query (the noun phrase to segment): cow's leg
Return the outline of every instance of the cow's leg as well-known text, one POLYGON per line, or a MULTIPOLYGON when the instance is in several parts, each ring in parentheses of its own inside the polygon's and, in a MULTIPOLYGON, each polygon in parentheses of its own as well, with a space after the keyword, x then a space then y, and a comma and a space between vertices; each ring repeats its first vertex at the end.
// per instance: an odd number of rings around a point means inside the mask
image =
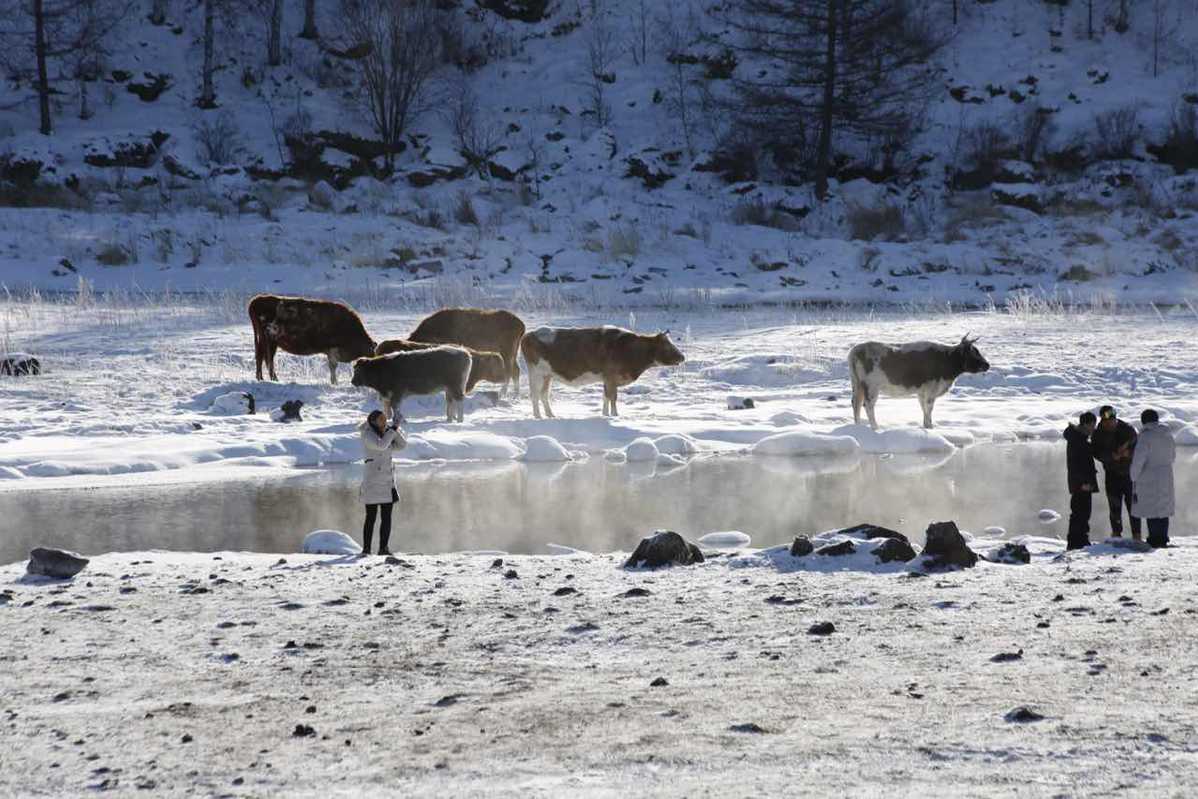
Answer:
POLYGON ((541 398, 547 418, 556 418, 552 410, 549 401, 552 376, 548 374, 541 379, 541 398))
POLYGON ((532 405, 534 418, 541 419, 540 402, 540 394, 538 385, 539 379, 538 375, 530 369, 528 373, 529 385, 529 394, 532 405))
POLYGON ((863 386, 855 378, 852 382, 852 397, 853 419, 855 425, 860 424, 860 419, 864 396, 863 386))
POLYGON ((932 420, 932 413, 936 397, 930 395, 920 394, 919 398, 923 415, 923 427, 926 429, 932 429, 933 425, 932 420))
POLYGON ((607 380, 604 385, 603 416, 616 416, 616 407, 617 385, 607 380))
POLYGON ((263 380, 263 363, 265 359, 265 348, 264 335, 260 332, 258 323, 255 319, 252 324, 254 337, 255 361, 255 368, 256 378, 259 382, 263 380))
POLYGON ((330 376, 330 381, 331 385, 337 385, 337 370, 338 362, 335 355, 331 352, 326 354, 330 376))
POLYGON ((875 408, 878 397, 877 391, 871 392, 863 387, 864 396, 863 400, 866 410, 869 423, 872 429, 876 430, 878 427, 875 414, 875 408))
POLYGON ((519 399, 519 385, 520 371, 516 359, 516 353, 513 352, 509 362, 510 366, 509 377, 513 399, 519 399))
POLYGON ((266 356, 269 376, 271 381, 278 381, 275 365, 275 359, 278 348, 277 343, 268 338, 266 356))

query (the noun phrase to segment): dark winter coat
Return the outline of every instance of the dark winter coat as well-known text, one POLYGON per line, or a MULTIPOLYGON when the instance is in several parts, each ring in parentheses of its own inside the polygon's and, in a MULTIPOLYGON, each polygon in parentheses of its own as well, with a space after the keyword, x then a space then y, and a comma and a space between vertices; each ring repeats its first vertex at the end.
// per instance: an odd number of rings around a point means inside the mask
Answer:
POLYGON ((1097 472, 1089 438, 1081 428, 1071 424, 1065 430, 1063 435, 1067 443, 1067 469, 1068 489, 1071 494, 1083 492, 1082 485, 1089 485, 1088 493, 1097 493, 1097 472))
POLYGON ((1116 420, 1116 426, 1108 432, 1097 427, 1091 438, 1091 447, 1094 458, 1102 462, 1108 479, 1115 477, 1128 478, 1137 435, 1135 429, 1124 420, 1116 420))

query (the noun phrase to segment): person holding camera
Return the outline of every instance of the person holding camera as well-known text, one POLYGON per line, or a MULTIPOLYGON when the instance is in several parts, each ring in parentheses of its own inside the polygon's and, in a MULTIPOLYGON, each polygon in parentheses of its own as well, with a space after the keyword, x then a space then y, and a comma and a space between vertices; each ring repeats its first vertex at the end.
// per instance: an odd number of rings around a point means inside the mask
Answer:
POLYGON ((381 518, 379 525, 379 555, 391 555, 388 546, 390 536, 393 506, 399 499, 392 463, 393 452, 406 446, 406 436, 394 421, 388 422, 383 411, 375 409, 359 427, 365 455, 364 468, 360 496, 367 509, 363 529, 363 556, 370 553, 376 516, 381 518))

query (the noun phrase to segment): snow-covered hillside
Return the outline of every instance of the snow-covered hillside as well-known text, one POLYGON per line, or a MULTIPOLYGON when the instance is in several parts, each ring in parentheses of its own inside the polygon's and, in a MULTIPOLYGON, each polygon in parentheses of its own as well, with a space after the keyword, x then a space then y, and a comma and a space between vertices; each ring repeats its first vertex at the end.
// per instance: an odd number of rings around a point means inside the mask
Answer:
POLYGON ((242 11, 217 18, 216 109, 196 108, 202 58, 203 5, 171 3, 165 26, 131 13, 89 91, 94 117, 80 121, 75 83, 59 81, 53 135, 41 135, 29 81, 11 79, 0 92, 0 151, 4 204, 0 209, 0 281, 10 287, 75 291, 81 278, 96 287, 273 289, 331 295, 402 291, 431 305, 452 301, 525 303, 571 301, 591 305, 837 300, 873 303, 939 300, 981 304, 1026 291, 1122 301, 1172 301, 1195 290, 1198 193, 1197 151, 1163 148, 1173 125, 1175 145, 1198 110, 1198 19, 1186 3, 1167 3, 1163 29, 1150 3, 1134 3, 1126 32, 1112 28, 1116 2, 1095 9, 1091 40, 1085 3, 963 2, 955 26, 947 2, 932 18, 953 36, 938 57, 924 128, 885 172, 868 148, 842 144, 828 202, 816 203, 809 184, 781 174, 764 152, 730 167, 730 115, 710 98, 728 97, 732 78, 757 66, 728 59, 726 26, 699 0, 561 2, 532 24, 491 11, 541 3, 452 3, 459 26, 434 81, 433 106, 412 123, 389 175, 368 117, 350 98, 357 62, 336 56, 337 4, 317 3, 322 43, 299 38, 303 3, 284 3, 283 65, 267 67, 264 20, 242 11), (479 170, 467 169, 449 110, 473 110, 472 132, 493 152, 479 170))

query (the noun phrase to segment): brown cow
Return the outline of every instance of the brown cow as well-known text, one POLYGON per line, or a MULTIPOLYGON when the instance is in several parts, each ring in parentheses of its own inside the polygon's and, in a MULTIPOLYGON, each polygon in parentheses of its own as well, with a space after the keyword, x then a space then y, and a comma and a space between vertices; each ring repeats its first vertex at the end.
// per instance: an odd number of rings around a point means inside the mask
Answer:
POLYGON ((525 332, 525 325, 516 315, 504 310, 485 310, 466 308, 452 308, 440 310, 423 319, 408 338, 413 341, 461 345, 477 351, 497 352, 503 357, 507 370, 507 378, 503 383, 503 393, 507 392, 509 381, 515 396, 519 394, 519 371, 517 360, 521 339, 525 332))
MULTIPOLYGON (((471 393, 479 381, 484 381, 503 384, 508 380, 505 360, 498 352, 480 351, 467 347, 461 347, 470 353, 472 359, 470 372, 465 390, 467 394, 471 393)), ((376 346, 375 355, 382 355, 398 352, 408 352, 433 348, 441 345, 402 339, 389 339, 381 342, 376 346)))
POLYGON ((539 327, 523 337, 521 347, 528 369, 534 417, 541 418, 539 404, 543 402, 546 413, 551 419, 554 415, 549 404, 549 387, 554 377, 572 386, 601 381, 604 385, 603 415, 617 416, 616 404, 618 388, 633 383, 647 369, 657 365, 673 366, 683 363, 684 357, 668 337, 668 331, 655 335, 640 335, 619 327, 606 326, 595 328, 567 328, 539 327))
POLYGON ((347 305, 339 302, 262 294, 250 299, 248 310, 254 332, 256 371, 257 380, 263 380, 263 363, 267 364, 270 380, 277 380, 274 361, 278 349, 297 355, 324 354, 328 361, 331 384, 337 384, 337 363, 349 363, 359 358, 373 355, 376 347, 357 313, 347 305))
POLYGON ((437 346, 431 348, 363 358, 355 360, 351 382, 355 387, 372 387, 384 402, 384 413, 400 418, 401 403, 406 395, 425 395, 445 390, 447 421, 462 421, 465 390, 472 359, 467 349, 455 346, 437 346))

